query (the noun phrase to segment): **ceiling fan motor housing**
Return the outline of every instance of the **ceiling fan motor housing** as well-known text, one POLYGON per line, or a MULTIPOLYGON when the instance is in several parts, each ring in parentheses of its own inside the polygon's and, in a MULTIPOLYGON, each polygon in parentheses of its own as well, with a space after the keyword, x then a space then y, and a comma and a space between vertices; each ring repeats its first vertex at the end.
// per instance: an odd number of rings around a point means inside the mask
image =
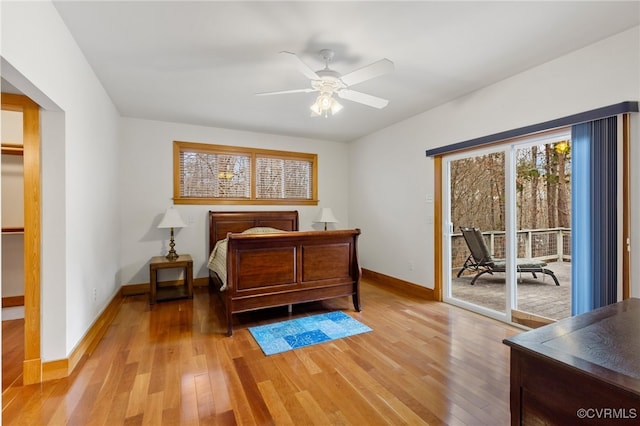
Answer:
POLYGON ((346 86, 341 82, 340 78, 340 74, 334 71, 330 70, 323 70, 317 72, 321 79, 322 80, 315 80, 311 81, 311 85, 314 89, 323 93, 334 93, 346 86))

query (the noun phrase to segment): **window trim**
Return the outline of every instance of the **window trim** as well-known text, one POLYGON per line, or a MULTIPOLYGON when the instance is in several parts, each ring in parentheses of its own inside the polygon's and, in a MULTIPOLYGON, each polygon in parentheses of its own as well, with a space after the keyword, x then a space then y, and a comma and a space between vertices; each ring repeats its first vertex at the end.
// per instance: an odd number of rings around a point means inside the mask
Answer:
POLYGON ((175 204, 207 205, 211 204, 222 205, 318 205, 318 167, 317 154, 243 147, 201 143, 180 141, 173 141, 173 200, 175 204), (250 199, 242 198, 197 198, 180 196, 180 153, 184 151, 249 156, 251 168, 250 181, 250 199), (280 199, 256 199, 256 157, 265 157, 306 161, 311 162, 311 199, 296 199, 292 198, 280 199))

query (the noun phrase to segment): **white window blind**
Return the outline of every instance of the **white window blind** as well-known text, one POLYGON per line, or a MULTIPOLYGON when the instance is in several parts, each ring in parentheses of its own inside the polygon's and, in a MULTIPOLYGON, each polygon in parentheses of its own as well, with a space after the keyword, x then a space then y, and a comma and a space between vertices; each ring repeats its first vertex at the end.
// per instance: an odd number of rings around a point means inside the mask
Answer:
POLYGON ((311 170, 311 162, 298 160, 263 157, 256 158, 256 197, 260 199, 310 199, 312 179, 311 170))
POLYGON ((180 151, 180 196, 191 198, 250 198, 250 157, 245 155, 220 154, 199 152, 180 151))

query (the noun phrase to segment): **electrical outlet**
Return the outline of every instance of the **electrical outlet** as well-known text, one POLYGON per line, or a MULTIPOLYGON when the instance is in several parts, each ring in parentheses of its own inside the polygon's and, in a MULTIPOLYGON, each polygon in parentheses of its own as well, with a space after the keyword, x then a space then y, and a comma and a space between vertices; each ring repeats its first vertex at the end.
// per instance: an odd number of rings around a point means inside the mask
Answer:
POLYGON ((413 262, 410 262, 409 261, 408 266, 409 271, 413 271, 414 270, 414 266, 413 262))
POLYGON ((97 289, 95 288, 93 288, 93 301, 97 301, 97 289))

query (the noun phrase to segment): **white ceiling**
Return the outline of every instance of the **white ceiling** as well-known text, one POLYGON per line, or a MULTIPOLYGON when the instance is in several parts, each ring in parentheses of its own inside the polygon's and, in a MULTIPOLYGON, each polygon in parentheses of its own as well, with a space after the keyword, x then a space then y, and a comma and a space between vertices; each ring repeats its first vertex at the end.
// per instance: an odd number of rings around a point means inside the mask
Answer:
POLYGON ((325 1, 321 2, 223 1, 176 2, 156 1, 54 1, 55 6, 120 112, 123 116, 340 141, 350 141, 632 27, 640 23, 640 2, 523 2, 325 1), (357 85, 353 89, 390 100, 389 106, 380 110, 343 100, 344 109, 337 116, 311 119, 309 108, 315 98, 313 92, 259 97, 255 93, 309 87, 309 81, 279 51, 295 52, 313 69, 324 68, 319 51, 326 48, 336 51, 332 68, 343 74, 385 57, 396 63, 394 72, 357 85))

